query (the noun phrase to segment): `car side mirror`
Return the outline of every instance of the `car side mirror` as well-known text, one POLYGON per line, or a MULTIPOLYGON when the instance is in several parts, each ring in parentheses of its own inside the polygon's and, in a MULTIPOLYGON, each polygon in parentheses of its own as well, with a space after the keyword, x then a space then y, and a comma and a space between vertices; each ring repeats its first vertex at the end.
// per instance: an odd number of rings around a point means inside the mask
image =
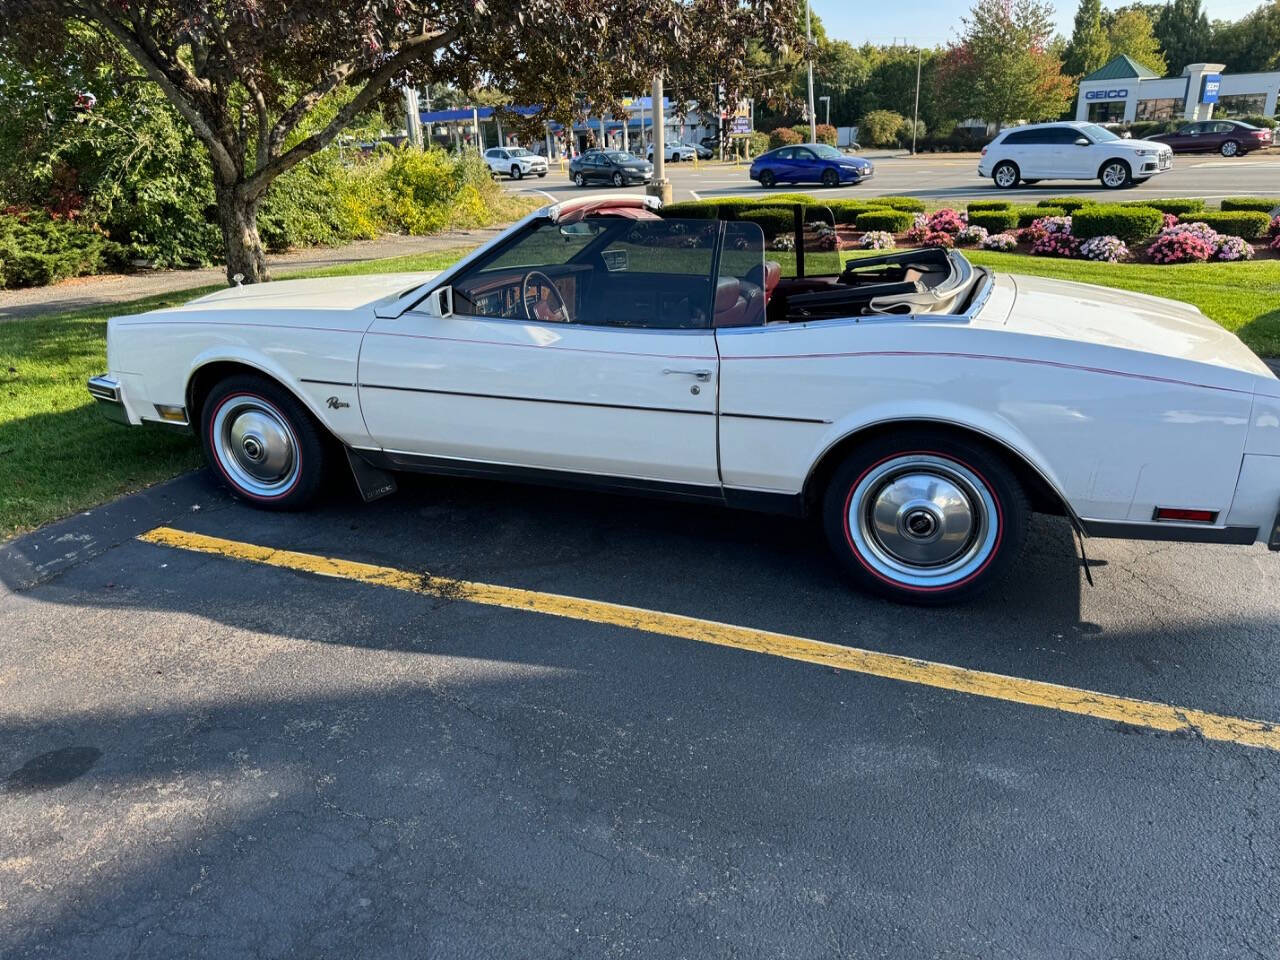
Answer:
POLYGON ((423 304, 423 311, 427 316, 442 318, 452 316, 454 311, 452 287, 447 285, 431 292, 423 304))
POLYGON ((1080 146, 1087 146, 1091 145, 1091 141, 1084 137, 1079 137, 1074 141, 1075 145, 1080 146))

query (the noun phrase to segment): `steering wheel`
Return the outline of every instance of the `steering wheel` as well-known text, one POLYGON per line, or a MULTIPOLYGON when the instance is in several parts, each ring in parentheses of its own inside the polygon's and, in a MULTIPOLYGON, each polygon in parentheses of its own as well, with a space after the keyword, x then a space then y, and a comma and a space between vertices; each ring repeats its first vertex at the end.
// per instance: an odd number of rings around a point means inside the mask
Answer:
POLYGON ((566 302, 558 289, 547 275, 537 270, 530 270, 523 278, 521 286, 521 302, 526 318, 536 322, 571 322, 566 302), (537 281, 537 287, 546 287, 560 306, 553 308, 550 302, 551 296, 544 299, 539 297, 534 300, 534 307, 530 308, 530 297, 531 281, 537 281))

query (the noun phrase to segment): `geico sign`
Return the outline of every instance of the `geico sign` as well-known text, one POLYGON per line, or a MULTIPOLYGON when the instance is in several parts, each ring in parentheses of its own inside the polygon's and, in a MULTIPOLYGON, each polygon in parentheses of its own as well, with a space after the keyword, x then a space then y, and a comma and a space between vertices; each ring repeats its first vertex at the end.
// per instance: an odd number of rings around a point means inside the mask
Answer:
POLYGON ((1101 90, 1089 91, 1085 93, 1085 100, 1100 100, 1127 99, 1129 92, 1127 89, 1121 88, 1122 89, 1101 90))

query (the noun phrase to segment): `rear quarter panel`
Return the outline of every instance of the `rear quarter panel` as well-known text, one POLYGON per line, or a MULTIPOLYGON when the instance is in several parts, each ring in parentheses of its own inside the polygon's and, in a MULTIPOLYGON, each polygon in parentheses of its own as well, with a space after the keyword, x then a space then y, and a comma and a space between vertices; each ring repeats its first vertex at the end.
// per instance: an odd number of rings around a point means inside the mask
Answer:
POLYGON ((1090 519, 1150 521, 1155 505, 1209 508, 1227 514, 1239 474, 1256 378, 1236 371, 1097 345, 1075 343, 946 321, 829 321, 821 323, 720 331, 721 375, 721 469, 726 486, 796 494, 823 453, 842 439, 866 427, 895 420, 920 419, 960 425, 982 432, 1020 453, 1062 494, 1077 515, 1090 519))

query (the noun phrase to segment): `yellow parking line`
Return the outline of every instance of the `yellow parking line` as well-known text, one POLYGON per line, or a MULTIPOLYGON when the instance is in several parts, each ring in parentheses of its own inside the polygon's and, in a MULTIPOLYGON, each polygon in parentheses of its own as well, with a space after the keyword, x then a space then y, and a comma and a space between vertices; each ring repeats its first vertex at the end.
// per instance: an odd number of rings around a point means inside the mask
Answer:
POLYGON ((435 576, 325 556, 271 548, 159 526, 138 538, 148 543, 428 595, 615 626, 739 649, 853 672, 1169 732, 1187 732, 1207 739, 1280 751, 1280 725, 1096 692, 1089 690, 824 642, 806 638, 607 602, 435 576))

